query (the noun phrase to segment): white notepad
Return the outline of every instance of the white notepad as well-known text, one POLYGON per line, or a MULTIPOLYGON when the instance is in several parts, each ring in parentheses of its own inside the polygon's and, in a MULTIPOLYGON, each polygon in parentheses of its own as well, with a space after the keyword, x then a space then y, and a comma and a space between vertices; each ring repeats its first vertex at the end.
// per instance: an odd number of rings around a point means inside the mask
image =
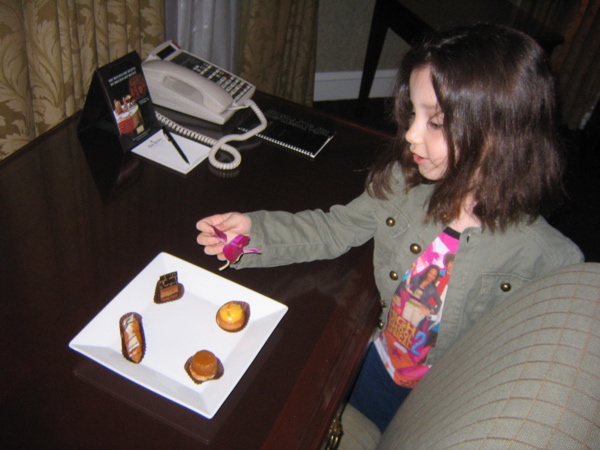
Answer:
POLYGON ((139 145, 134 148, 132 152, 176 171, 185 174, 190 172, 208 156, 210 149, 209 147, 192 140, 173 133, 171 134, 189 160, 189 164, 184 160, 173 145, 167 138, 161 129, 139 145))

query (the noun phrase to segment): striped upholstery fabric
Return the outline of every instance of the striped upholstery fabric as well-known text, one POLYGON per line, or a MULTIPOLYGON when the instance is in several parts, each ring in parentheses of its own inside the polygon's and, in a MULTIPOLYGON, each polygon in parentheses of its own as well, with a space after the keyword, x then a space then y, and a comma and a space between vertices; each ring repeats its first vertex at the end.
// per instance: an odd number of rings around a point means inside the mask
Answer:
POLYGON ((396 415, 379 443, 380 449, 515 448, 573 449, 600 447, 600 264, 587 263, 568 267, 528 285, 487 315, 442 358, 415 389, 396 415))
POLYGON ((378 427, 349 403, 345 405, 341 420, 343 434, 340 440, 338 450, 363 450, 374 449, 381 438, 381 433, 378 427))

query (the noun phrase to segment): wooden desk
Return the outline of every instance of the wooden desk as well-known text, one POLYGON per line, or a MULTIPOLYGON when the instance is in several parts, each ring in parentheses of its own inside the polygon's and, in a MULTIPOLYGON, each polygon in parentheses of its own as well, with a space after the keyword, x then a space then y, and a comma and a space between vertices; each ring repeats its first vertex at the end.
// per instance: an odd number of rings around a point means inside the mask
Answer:
POLYGON ((478 22, 489 22, 508 25, 527 33, 536 39, 549 55, 553 49, 564 41, 564 37, 535 20, 508 0, 377 0, 374 9, 357 105, 356 117, 362 117, 370 92, 388 28, 392 30, 411 46, 415 40, 425 33, 435 29, 472 24, 478 22))
MULTIPOLYGON (((119 186, 104 197, 95 181, 76 134, 77 117, 71 118, 0 164, 0 259, 2 363, 1 387, 3 416, 0 443, 6 448, 17 446, 51 448, 319 448, 356 369, 380 311, 372 273, 372 246, 358 247, 338 259, 269 269, 226 270, 218 273, 219 261, 205 255, 196 242, 195 221, 209 214, 232 210, 328 208, 335 203, 348 201, 360 193, 369 164, 388 137, 370 130, 336 120, 337 135, 314 162, 262 143, 242 151, 243 160, 240 172, 224 175, 211 170, 206 162, 184 177, 133 157, 127 160, 118 179, 119 186), (286 304, 290 309, 213 420, 208 420, 125 379, 67 348, 70 341, 126 284, 163 250, 286 304)), ((257 104, 276 108, 284 102, 257 93, 257 104)), ((318 113, 285 103, 317 117, 318 113)))

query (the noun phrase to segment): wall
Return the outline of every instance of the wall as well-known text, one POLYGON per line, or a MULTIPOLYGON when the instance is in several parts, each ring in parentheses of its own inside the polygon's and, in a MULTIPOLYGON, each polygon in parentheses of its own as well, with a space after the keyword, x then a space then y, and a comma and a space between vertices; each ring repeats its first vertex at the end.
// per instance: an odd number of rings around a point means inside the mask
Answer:
MULTIPOLYGON (((315 91, 314 101, 358 98, 359 89, 375 0, 320 0, 319 7, 315 91)), ((393 32, 388 31, 370 97, 385 97, 390 95, 392 82, 403 54, 409 46, 393 32)))

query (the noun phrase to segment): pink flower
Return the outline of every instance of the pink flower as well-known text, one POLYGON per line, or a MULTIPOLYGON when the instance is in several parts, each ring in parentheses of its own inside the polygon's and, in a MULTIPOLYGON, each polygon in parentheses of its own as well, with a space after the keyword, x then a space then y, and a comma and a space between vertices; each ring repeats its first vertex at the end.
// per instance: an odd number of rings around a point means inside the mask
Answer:
POLYGON ((238 235, 227 244, 227 235, 213 226, 213 228, 216 237, 220 239, 222 243, 226 244, 223 250, 224 255, 227 260, 226 264, 218 270, 223 270, 228 267, 230 263, 237 262, 243 253, 260 253, 260 251, 254 248, 243 249, 250 243, 250 237, 243 235, 238 235))

